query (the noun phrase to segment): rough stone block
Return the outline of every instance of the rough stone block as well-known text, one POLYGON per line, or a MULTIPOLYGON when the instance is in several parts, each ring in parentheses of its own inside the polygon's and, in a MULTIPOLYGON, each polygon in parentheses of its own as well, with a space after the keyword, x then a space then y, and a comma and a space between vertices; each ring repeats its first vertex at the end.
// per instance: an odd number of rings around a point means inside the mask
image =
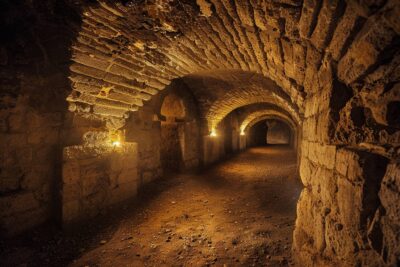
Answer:
POLYGON ((138 183, 137 181, 133 181, 121 185, 111 191, 109 203, 113 204, 127 200, 134 198, 137 195, 138 183))
POLYGON ((153 181, 155 176, 154 173, 151 171, 146 171, 142 173, 142 184, 146 184, 152 181, 152 179, 153 181))
POLYGON ((325 234, 326 246, 325 253, 329 256, 338 257, 338 260, 342 261, 352 255, 356 250, 354 239, 353 232, 349 232, 349 229, 347 225, 344 225, 335 213, 331 213, 326 216, 325 221, 325 234))
MULTIPOLYGON (((354 226, 360 225, 365 227, 367 220, 371 219, 380 204, 378 196, 378 191, 386 169, 387 159, 381 156, 367 152, 361 151, 348 150, 346 156, 347 162, 342 162, 338 165, 341 172, 346 168, 342 165, 347 163, 347 174, 346 179, 339 179, 338 184, 339 189, 338 194, 338 202, 343 221, 354 226)), ((343 155, 342 150, 338 155, 343 155)))
POLYGON ((125 169, 119 174, 118 179, 118 184, 120 185, 131 182, 136 181, 138 181, 138 173, 137 169, 132 169, 133 168, 129 169, 125 169))
POLYGON ((307 159, 308 158, 302 157, 300 163, 300 167, 299 172, 300 170, 300 175, 302 182, 304 186, 308 186, 311 185, 311 181, 313 178, 313 174, 315 173, 315 169, 314 165, 307 159))
POLYGON ((80 204, 79 200, 74 200, 66 202, 63 203, 62 212, 62 218, 64 223, 70 223, 78 220, 81 215, 80 210, 80 204))
POLYGON ((319 155, 318 157, 319 150, 318 152, 319 144, 314 142, 309 142, 309 154, 308 159, 311 161, 315 163, 319 163, 318 161, 319 155))
POLYGON ((337 152, 335 166, 335 170, 340 174, 345 177, 347 176, 348 164, 350 154, 348 150, 344 149, 338 149, 337 152))
POLYGON ((4 229, 8 229, 6 236, 13 236, 17 234, 25 231, 39 225, 44 223, 50 215, 50 211, 48 206, 42 206, 39 208, 25 211, 21 213, 6 217, 2 217, 2 226, 4 229))
MULTIPOLYGON (((302 229, 304 232, 301 239, 309 237, 312 238, 314 231, 314 224, 313 226, 314 218, 314 201, 313 203, 314 198, 311 192, 306 188, 304 188, 301 193, 299 199, 297 203, 297 214, 296 225, 295 229, 302 229)), ((308 243, 307 241, 312 241, 310 240, 294 240, 294 243, 298 243, 302 245, 308 243)))
POLYGON ((374 64, 379 60, 379 56, 382 51, 391 44, 397 34, 385 21, 376 16, 376 20, 369 20, 364 26, 362 30, 358 35, 345 55, 340 61, 338 65, 338 77, 342 80, 349 84, 355 81, 366 72, 368 68, 374 64))
POLYGON ((339 22, 336 28, 328 49, 331 53, 333 58, 338 61, 342 55, 342 52, 345 47, 344 46, 348 38, 350 38, 354 28, 361 24, 364 19, 358 16, 354 9, 351 5, 348 5, 342 18, 339 22))
POLYGON ((385 10, 384 15, 383 15, 390 25, 395 30, 397 34, 400 34, 400 15, 399 17, 400 11, 400 5, 396 4, 396 1, 391 1, 388 5, 385 10))
POLYGON ((303 4, 301 15, 299 23, 299 29, 300 35, 302 38, 306 38, 310 37, 311 33, 312 25, 314 23, 315 17, 320 5, 320 1, 314 0, 305 0, 303 4))
POLYGON ((31 210, 37 209, 41 206, 39 202, 35 197, 33 192, 25 192, 23 193, 15 194, 8 196, 0 198, 0 213, 3 217, 8 215, 22 213, 31 210))
POLYGON ((333 171, 322 167, 319 167, 317 171, 314 176, 313 184, 317 192, 316 192, 321 200, 323 204, 324 209, 334 210, 336 207, 336 194, 338 190, 337 181, 333 171))
POLYGON ((389 219, 394 222, 400 222, 400 162, 395 162, 388 165, 387 170, 383 178, 381 188, 379 192, 379 197, 382 204, 384 208, 389 219))
POLYGON ((319 156, 319 162, 323 164, 327 169, 333 170, 335 165, 336 153, 336 146, 328 145, 324 145, 320 147, 320 150, 318 154, 319 156))
POLYGON ((79 184, 67 184, 69 185, 64 184, 63 186, 62 195, 62 199, 63 203, 66 203, 71 201, 78 200, 82 197, 81 190, 81 188, 79 184))
POLYGON ((361 214, 362 210, 363 190, 362 185, 356 185, 352 183, 348 180, 342 177, 337 177, 339 178, 337 181, 338 187, 337 198, 338 206, 340 213, 340 221, 345 225, 350 228, 354 229, 358 229, 360 226, 361 214))
POLYGON ((54 144, 58 142, 59 140, 59 130, 55 128, 41 128, 43 129, 38 129, 29 133, 28 138, 27 140, 29 144, 54 144))
POLYGON ((308 149, 309 142, 305 140, 302 140, 301 143, 301 153, 302 157, 306 157, 306 158, 308 157, 309 147, 308 149))
POLYGON ((341 13, 344 5, 342 1, 337 0, 333 1, 328 1, 330 2, 323 1, 321 9, 319 13, 317 23, 311 37, 311 41, 317 48, 321 49, 325 48, 329 39, 329 32, 330 34, 329 28, 337 20, 341 13))
POLYGON ((78 160, 69 160, 71 161, 64 162, 62 170, 63 182, 65 184, 71 184, 78 183, 80 180, 80 165, 78 160))
POLYGON ((330 111, 324 110, 326 111, 321 111, 318 115, 317 119, 316 140, 322 143, 328 144, 332 144, 332 140, 331 140, 330 136, 332 136, 334 131, 334 125, 332 121, 332 114, 330 111))

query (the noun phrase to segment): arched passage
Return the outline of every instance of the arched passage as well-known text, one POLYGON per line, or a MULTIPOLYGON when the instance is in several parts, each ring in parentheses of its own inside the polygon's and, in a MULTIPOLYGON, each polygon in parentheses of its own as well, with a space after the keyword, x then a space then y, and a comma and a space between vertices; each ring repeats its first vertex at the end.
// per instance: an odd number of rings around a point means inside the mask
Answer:
POLYGON ((169 89, 163 92, 157 105, 159 109, 158 113, 161 119, 160 132, 160 158, 163 170, 165 174, 191 169, 198 166, 200 160, 199 155, 199 151, 200 141, 199 136, 200 132, 198 112, 198 108, 195 101, 190 93, 180 86, 178 81, 171 84, 169 89))
MULTIPOLYGON (((274 121, 280 122, 282 125, 282 127, 286 133, 288 141, 289 140, 288 144, 296 150, 298 150, 298 141, 300 137, 298 127, 290 118, 284 115, 275 113, 270 111, 263 111, 260 113, 253 113, 243 121, 242 126, 245 132, 249 131, 250 133, 253 126, 261 121, 265 121, 267 126, 266 131, 266 138, 268 139, 268 129, 274 131, 273 126, 275 126, 274 121), (272 125, 270 126, 268 122, 272 122, 272 125), (257 115, 256 117, 253 115, 257 115)), ((280 132, 278 129, 278 136, 280 132)), ((300 154, 300 151, 297 152, 300 154)), ((266 141, 268 144, 268 140, 266 141)))
POLYGON ((284 109, 296 123, 301 147, 300 173, 304 188, 298 206, 293 248, 295 256, 302 265, 398 266, 399 250, 398 234, 400 213, 396 205, 400 198, 398 183, 399 157, 398 153, 399 127, 398 118, 399 90, 399 1, 232 1, 224 0, 172 1, 66 0, 54 1, 25 0, 2 3, 1 29, 5 34, 0 43, 0 68, 2 80, 1 107, 1 140, 0 227, 5 233, 22 232, 61 214, 67 217, 83 214, 84 219, 101 213, 112 204, 132 198, 143 185, 161 176, 160 150, 161 146, 161 125, 166 121, 155 104, 174 79, 182 78, 198 103, 200 132, 199 150, 212 156, 210 161, 203 159, 205 165, 222 159, 231 140, 224 138, 223 118, 244 105, 268 102, 284 109), (66 204, 62 211, 53 205, 61 197, 66 204))
POLYGON ((293 134, 290 127, 287 124, 280 120, 267 120, 266 123, 268 128, 266 136, 267 144, 274 145, 291 145, 293 141, 292 139, 293 134))
POLYGON ((183 155, 185 147, 185 131, 183 123, 186 117, 186 109, 184 105, 183 100, 174 94, 169 94, 164 97, 161 109, 161 115, 165 117, 165 121, 161 121, 161 146, 160 153, 161 161, 164 172, 175 172, 181 170, 184 164, 183 155))

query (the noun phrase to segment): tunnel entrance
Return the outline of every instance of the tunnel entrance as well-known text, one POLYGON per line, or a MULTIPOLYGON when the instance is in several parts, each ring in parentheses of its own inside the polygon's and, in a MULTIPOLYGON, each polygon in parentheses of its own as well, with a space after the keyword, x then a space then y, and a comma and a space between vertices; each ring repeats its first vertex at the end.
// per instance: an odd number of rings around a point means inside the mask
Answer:
POLYGON ((267 127, 266 139, 266 143, 270 145, 287 145, 291 144, 291 130, 289 126, 285 123, 281 121, 273 119, 272 120, 268 120, 266 121, 267 127))
POLYGON ((250 131, 249 142, 251 145, 252 146, 266 146, 267 144, 267 138, 268 126, 266 122, 266 120, 262 120, 254 125, 251 129, 250 131))
POLYGON ((277 119, 264 119, 260 121, 255 123, 250 129, 249 133, 248 142, 250 146, 255 146, 278 145, 288 145, 292 146, 294 141, 294 135, 293 131, 289 125, 282 121, 277 119))

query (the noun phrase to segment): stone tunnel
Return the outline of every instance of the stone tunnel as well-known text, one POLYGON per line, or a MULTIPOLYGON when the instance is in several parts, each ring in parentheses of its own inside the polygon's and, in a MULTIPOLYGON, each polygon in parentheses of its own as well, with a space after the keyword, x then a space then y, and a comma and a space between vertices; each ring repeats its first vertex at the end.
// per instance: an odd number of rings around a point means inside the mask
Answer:
POLYGON ((129 0, 3 0, 0 4, 0 266, 379 266, 400 266, 400 2, 395 0, 129 0))

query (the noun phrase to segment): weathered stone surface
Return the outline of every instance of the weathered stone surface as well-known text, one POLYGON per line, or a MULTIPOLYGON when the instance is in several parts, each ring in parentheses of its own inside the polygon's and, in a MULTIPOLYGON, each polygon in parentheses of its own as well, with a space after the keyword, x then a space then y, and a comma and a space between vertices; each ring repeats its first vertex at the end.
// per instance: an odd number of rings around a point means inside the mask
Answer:
POLYGON ((137 163, 138 158, 137 153, 137 144, 124 142, 122 146, 113 148, 111 144, 103 144, 104 148, 100 150, 94 150, 97 148, 85 145, 64 148, 63 178, 62 195, 63 217, 63 223, 67 226, 72 223, 76 223, 96 215, 103 210, 109 208, 119 202, 131 199, 136 196, 138 186, 140 182, 138 178, 137 163))
POLYGON ((357 36, 344 57, 340 61, 338 67, 338 77, 342 80, 349 84, 355 81, 364 75, 372 65, 377 63, 382 52, 386 49, 390 49, 389 47, 394 40, 396 33, 386 21, 383 21, 381 17, 377 15, 373 18, 369 19, 364 25, 362 30, 357 36))
POLYGON ((380 201, 385 209, 387 218, 394 222, 400 222, 400 204, 399 200, 400 196, 400 181, 399 162, 395 162, 388 165, 387 170, 382 182, 381 188, 379 192, 380 201))

